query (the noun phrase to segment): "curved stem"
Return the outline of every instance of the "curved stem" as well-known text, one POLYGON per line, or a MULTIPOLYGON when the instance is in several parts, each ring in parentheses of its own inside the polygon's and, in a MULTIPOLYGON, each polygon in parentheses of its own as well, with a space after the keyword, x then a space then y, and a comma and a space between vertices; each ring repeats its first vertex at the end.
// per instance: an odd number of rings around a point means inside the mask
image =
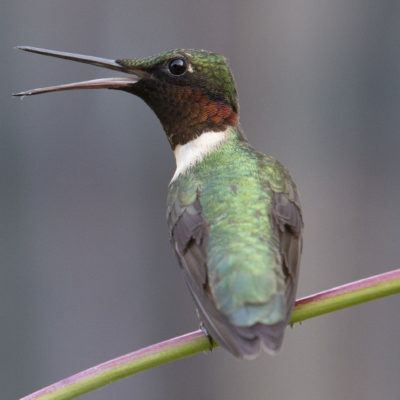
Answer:
POLYGON ((291 324, 298 322, 331 312, 388 296, 400 293, 400 269, 396 269, 388 272, 363 279, 346 284, 318 293, 297 300, 291 318, 291 324))
MULTIPOLYGON (((147 369, 201 352, 209 350, 218 345, 212 345, 201 330, 193 332, 156 344, 122 356, 88 369, 44 388, 19 400, 66 400, 71 399, 120 379, 147 369)), ((335 311, 362 303, 398 293, 400 293, 400 268, 384 273, 347 284, 297 300, 290 323, 292 324, 327 313, 335 311)))

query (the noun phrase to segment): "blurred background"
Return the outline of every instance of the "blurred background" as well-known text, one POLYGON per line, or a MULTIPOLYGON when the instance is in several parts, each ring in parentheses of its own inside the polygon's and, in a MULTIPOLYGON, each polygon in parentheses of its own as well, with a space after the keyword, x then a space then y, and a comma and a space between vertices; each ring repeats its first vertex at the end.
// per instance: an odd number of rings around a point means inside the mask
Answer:
MULTIPOLYGON (((112 71, 13 50, 14 45, 28 45, 111 58, 147 56, 173 48, 203 48, 220 52, 229 58, 239 89, 242 125, 251 143, 260 151, 276 156, 289 168, 300 190, 305 222, 304 247, 298 297, 398 267, 400 262, 400 132, 400 1, 346 1, 261 1, 115 0, 111 2, 94 0, 1 0, 0 9, 1 74, 0 87, 1 260, 0 301, 1 399, 14 399, 98 363, 139 348, 198 328, 195 311, 169 243, 165 217, 167 186, 175 167, 173 155, 157 118, 141 100, 125 93, 109 91, 81 91, 50 94, 22 100, 12 98, 10 93, 43 86, 115 75, 112 71)), ((193 399, 398 399, 400 388, 400 299, 399 295, 313 319, 288 329, 282 350, 276 358, 264 354, 254 361, 239 361, 221 349, 150 370, 82 397, 86 399, 193 399)))

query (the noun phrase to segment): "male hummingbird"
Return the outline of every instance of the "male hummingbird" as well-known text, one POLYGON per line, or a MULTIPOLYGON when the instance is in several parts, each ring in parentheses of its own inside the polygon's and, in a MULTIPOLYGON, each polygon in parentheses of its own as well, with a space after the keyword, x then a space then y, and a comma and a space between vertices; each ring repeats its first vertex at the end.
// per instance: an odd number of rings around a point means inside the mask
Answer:
POLYGON ((271 353, 277 352, 281 345, 285 328, 290 318, 295 298, 302 245, 302 214, 295 184, 286 169, 275 159, 257 152, 248 142, 238 122, 239 108, 236 86, 225 57, 219 54, 202 50, 174 50, 155 56, 138 59, 121 59, 113 60, 30 47, 18 47, 22 50, 86 63, 131 74, 126 77, 100 79, 36 89, 15 94, 21 96, 64 90, 105 88, 122 90, 139 96, 153 109, 162 124, 176 159, 176 169, 168 188, 168 204, 167 217, 173 246, 187 285, 196 304, 201 322, 214 340, 237 357, 251 358, 257 355, 262 348, 271 353))

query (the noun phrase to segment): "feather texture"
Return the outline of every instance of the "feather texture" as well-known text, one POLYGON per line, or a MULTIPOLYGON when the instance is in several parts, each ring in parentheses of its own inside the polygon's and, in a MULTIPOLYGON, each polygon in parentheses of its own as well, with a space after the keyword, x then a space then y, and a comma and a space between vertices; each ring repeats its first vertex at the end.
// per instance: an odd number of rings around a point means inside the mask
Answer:
POLYGON ((274 159, 256 152, 235 130, 228 131, 229 139, 183 174, 170 183, 168 201, 168 222, 171 233, 171 239, 187 284, 196 304, 202 322, 214 340, 238 357, 251 358, 258 354, 261 347, 272 353, 279 349, 294 303, 301 249, 301 234, 303 225, 296 188, 287 171, 274 159))

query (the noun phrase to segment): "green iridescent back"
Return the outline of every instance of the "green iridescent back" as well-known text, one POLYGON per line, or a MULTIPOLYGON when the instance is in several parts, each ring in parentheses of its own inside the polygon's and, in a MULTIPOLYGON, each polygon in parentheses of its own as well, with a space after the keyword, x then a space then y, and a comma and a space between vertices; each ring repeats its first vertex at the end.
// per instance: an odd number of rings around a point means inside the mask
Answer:
POLYGON ((185 234, 192 228, 192 238, 178 255, 185 270, 189 271, 188 283, 198 304, 206 326, 219 341, 237 337, 230 343, 221 343, 235 353, 235 346, 243 346, 237 353, 244 355, 254 353, 254 347, 249 350, 244 347, 254 345, 254 341, 240 339, 259 336, 272 351, 278 349, 293 306, 297 280, 297 272, 300 254, 302 222, 299 203, 295 185, 286 169, 276 160, 255 151, 246 141, 242 140, 236 128, 228 128, 230 139, 224 144, 171 183, 168 196, 169 222, 173 238, 180 247, 182 240, 180 230, 185 234), (231 329, 230 335, 219 332, 227 327, 231 329), (223 321, 218 329, 214 328, 219 321, 223 321), (243 335, 236 333, 242 330, 248 332, 243 335), (194 246, 203 247, 201 251, 194 246), (201 265, 206 265, 204 272, 201 265), (198 236, 201 229, 203 234, 198 236))

